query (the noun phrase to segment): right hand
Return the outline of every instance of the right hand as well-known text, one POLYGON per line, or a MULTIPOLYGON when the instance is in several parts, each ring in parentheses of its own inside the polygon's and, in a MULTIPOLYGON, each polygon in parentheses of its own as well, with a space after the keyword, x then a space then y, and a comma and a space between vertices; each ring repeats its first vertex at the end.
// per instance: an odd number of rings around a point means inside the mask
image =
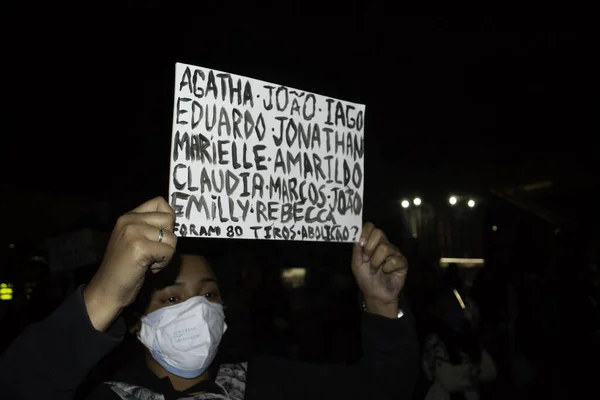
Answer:
POLYGON ((84 292, 84 298, 90 319, 97 330, 106 330, 121 311, 135 300, 143 284, 147 271, 150 270, 155 273, 163 269, 170 261, 175 251, 177 239, 173 232, 175 217, 174 211, 163 198, 158 197, 143 204, 118 219, 110 238, 101 265, 84 292), (160 228, 163 228, 163 241, 158 242, 160 228))

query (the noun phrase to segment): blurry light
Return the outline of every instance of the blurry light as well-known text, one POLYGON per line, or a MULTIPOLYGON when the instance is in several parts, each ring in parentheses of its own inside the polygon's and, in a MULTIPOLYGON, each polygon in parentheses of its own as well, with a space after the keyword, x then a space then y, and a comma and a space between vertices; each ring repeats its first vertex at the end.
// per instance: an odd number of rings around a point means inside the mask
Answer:
POLYGON ((16 248, 15 247, 15 244, 11 243, 10 245, 9 243, 9 248, 12 249, 16 248))
POLYGON ((404 200, 401 202, 401 206, 404 208, 408 208, 410 204, 408 200, 404 200))
POLYGON ((460 305, 463 310, 466 308, 461 296, 460 295, 456 289, 453 289, 453 292, 460 305))
POLYGON ((472 199, 471 198, 468 202, 468 206, 471 208, 475 207, 476 204, 474 200, 472 199))
POLYGON ((493 224, 492 229, 495 233, 498 229, 499 228, 495 225, 494 226, 493 224))
POLYGON ((306 268, 286 268, 288 269, 283 269, 281 277, 284 282, 289 285, 293 288, 297 288, 303 286, 305 282, 306 272, 307 272, 306 268))
POLYGON ((417 233, 413 233, 412 236, 415 240, 418 236, 417 233))
POLYGON ((285 280, 286 279, 297 277, 304 277, 306 274, 306 269, 304 268, 287 268, 282 271, 282 276, 285 280))
POLYGON ((12 284, 1 283, 0 286, 0 300, 12 300, 13 296, 13 293, 12 284))
POLYGON ((421 205, 421 199, 417 197, 415 199, 414 197, 413 203, 416 207, 417 206, 421 205))
POLYGON ((458 264, 471 265, 480 264, 484 264, 485 260, 482 258, 450 258, 444 257, 440 259, 440 263, 443 264, 452 264, 450 263, 458 264))
POLYGON ((521 186, 521 188, 525 191, 531 191, 538 190, 554 186, 552 181, 543 181, 541 182, 537 182, 530 184, 521 186))
POLYGON ((457 198, 455 196, 451 196, 449 199, 450 206, 451 205, 455 205, 457 202, 457 198))

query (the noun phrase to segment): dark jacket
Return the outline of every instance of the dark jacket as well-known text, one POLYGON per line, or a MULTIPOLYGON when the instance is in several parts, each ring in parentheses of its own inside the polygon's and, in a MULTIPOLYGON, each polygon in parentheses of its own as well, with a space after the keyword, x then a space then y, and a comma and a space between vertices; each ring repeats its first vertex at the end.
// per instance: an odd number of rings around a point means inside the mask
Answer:
MULTIPOLYGON (((204 391, 221 395, 225 398, 266 399, 366 399, 410 399, 417 374, 418 362, 418 345, 412 315, 405 310, 404 317, 394 320, 365 313, 362 318, 362 359, 355 365, 316 365, 269 358, 256 359, 246 364, 221 367, 215 380, 190 389, 187 393, 204 391)), ((94 329, 87 314, 81 287, 48 318, 27 328, 0 358, 0 385, 3 399, 71 399, 92 368, 119 344, 125 334, 125 323, 119 318, 106 333, 94 329)), ((119 399, 144 398, 144 393, 138 397, 130 397, 123 390, 139 394, 139 390, 164 394, 166 399, 184 398, 186 394, 173 391, 169 381, 155 377, 142 364, 125 367, 123 373, 113 381, 101 385, 87 398, 119 399)))

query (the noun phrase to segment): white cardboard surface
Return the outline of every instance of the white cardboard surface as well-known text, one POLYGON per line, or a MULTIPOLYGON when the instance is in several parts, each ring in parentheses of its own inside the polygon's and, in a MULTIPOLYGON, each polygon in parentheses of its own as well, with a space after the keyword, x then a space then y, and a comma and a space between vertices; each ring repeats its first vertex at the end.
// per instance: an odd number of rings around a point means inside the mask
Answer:
POLYGON ((177 63, 171 154, 169 200, 177 215, 175 232, 178 236, 199 237, 355 242, 361 236, 364 176, 364 136, 365 106, 335 99, 288 87, 191 65, 177 63))

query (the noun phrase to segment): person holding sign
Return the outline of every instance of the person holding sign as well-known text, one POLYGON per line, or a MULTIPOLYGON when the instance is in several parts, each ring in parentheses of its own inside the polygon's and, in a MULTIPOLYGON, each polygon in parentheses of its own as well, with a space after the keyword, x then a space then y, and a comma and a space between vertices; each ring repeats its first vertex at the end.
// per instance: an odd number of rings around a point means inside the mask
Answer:
POLYGON ((347 366, 315 365, 265 358, 238 365, 222 365, 214 376, 210 368, 226 326, 217 283, 208 261, 198 254, 176 254, 177 238, 173 233, 175 214, 163 198, 155 198, 119 218, 107 246, 102 264, 87 287, 82 287, 45 320, 28 328, 0 358, 0 386, 7 398, 71 398, 92 367, 111 351, 124 337, 126 329, 121 313, 135 302, 162 269, 164 273, 175 267, 174 259, 181 258, 175 281, 163 288, 149 287, 150 302, 133 330, 137 337, 148 349, 147 356, 135 370, 129 369, 129 380, 106 382, 94 390, 88 398, 117 399, 280 399, 348 398, 409 399, 416 379, 418 347, 412 314, 398 302, 407 274, 407 261, 379 229, 369 223, 365 224, 359 241, 354 246, 351 268, 364 297, 363 334, 363 356, 359 363, 347 366))

